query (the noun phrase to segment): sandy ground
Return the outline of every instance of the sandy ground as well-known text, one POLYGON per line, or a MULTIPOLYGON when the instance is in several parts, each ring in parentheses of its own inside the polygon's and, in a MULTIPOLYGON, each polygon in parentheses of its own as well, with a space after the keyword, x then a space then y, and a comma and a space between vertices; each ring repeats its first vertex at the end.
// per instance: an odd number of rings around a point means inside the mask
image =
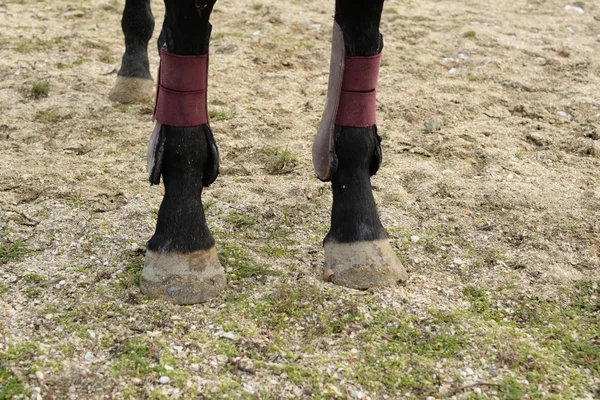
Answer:
MULTIPOLYGON (((333 3, 305 0, 247 2, 242 0, 219 0, 214 12, 209 101, 210 109, 221 113, 212 124, 222 155, 222 175, 204 194, 210 226, 223 247, 247 248, 252 259, 280 273, 263 281, 233 276, 231 290, 211 306, 175 308, 143 298, 134 284, 121 290, 110 283, 128 271, 130 260, 140 261, 145 241, 151 236, 163 189, 148 186, 145 168, 146 143, 152 128, 151 105, 116 106, 106 98, 115 80, 124 44, 119 23, 123 1, 0 1, 0 243, 6 256, 0 260, 0 340, 2 352, 17 344, 42 341, 46 356, 66 343, 74 344, 73 353, 56 355, 65 365, 39 367, 43 378, 28 370, 33 360, 3 361, 20 378, 27 396, 88 398, 117 397, 128 393, 117 377, 102 379, 94 375, 115 354, 64 334, 51 338, 62 325, 51 316, 88 302, 99 312, 119 312, 105 304, 127 308, 127 315, 110 323, 77 321, 84 333, 92 329, 95 335, 146 335, 118 331, 147 309, 188 319, 197 314, 209 318, 228 297, 246 293, 256 296, 281 285, 305 286, 339 296, 342 302, 360 301, 361 293, 332 287, 319 280, 323 257, 320 242, 327 230, 331 190, 313 177, 310 153, 326 92, 333 3), (276 176, 265 169, 270 148, 287 149, 297 160, 294 170, 276 176), (283 252, 267 252, 273 226, 289 226, 289 243, 283 252), (89 374, 64 384, 43 384, 86 362, 89 374), (42 81, 50 84, 47 94, 31 88, 42 81)), ((465 307, 463 286, 483 287, 493 294, 509 286, 514 299, 534 295, 560 305, 577 282, 600 279, 600 56, 600 7, 592 1, 569 3, 562 1, 389 1, 386 5, 381 28, 385 41, 378 99, 379 130, 383 137, 384 165, 372 181, 382 220, 411 276, 408 285, 374 292, 373 304, 419 315, 431 309, 458 310, 465 307)), ((376 389, 340 384, 322 397, 386 396, 394 398, 421 396, 387 387, 376 389)), ((133 396, 186 396, 185 382, 168 390, 141 376, 133 396)), ((317 395, 285 388, 284 378, 258 375, 258 387, 271 387, 273 398, 317 395)), ((592 396, 597 381, 588 376, 575 396, 592 396)), ((265 397, 243 386, 226 393, 265 397)), ((159 65, 153 38, 150 55, 153 74, 159 65)), ((163 4, 152 2, 158 27, 164 11, 163 4)), ((440 374, 452 385, 456 369, 440 374)), ((198 353, 213 358, 220 352, 209 348, 198 353)), ((497 396, 487 389, 474 396, 497 396)), ((202 388, 216 383, 207 377, 202 388)), ((217 329, 206 322, 202 329, 217 329)), ((438 396, 438 388, 425 394, 438 396)))

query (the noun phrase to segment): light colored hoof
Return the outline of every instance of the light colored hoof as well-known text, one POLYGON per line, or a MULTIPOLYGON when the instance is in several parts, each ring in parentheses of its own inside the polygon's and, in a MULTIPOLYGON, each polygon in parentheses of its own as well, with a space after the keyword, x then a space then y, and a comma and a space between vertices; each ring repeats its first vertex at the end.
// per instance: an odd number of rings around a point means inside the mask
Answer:
POLYGON ((329 241, 324 244, 325 259, 326 263, 324 279, 338 285, 356 289, 366 289, 391 285, 409 279, 406 271, 392 249, 387 239, 382 240, 345 243, 340 243, 329 241))
POLYGON ((226 278, 224 270, 219 261, 215 247, 186 254, 178 253, 160 253, 147 250, 145 261, 145 265, 140 278, 140 288, 142 293, 153 298, 160 298, 176 304, 194 304, 204 302, 218 295, 226 286, 226 278))
POLYGON ((117 76, 117 80, 109 96, 110 101, 126 104, 137 103, 147 103, 152 101, 154 94, 154 82, 150 79, 131 77, 117 76))

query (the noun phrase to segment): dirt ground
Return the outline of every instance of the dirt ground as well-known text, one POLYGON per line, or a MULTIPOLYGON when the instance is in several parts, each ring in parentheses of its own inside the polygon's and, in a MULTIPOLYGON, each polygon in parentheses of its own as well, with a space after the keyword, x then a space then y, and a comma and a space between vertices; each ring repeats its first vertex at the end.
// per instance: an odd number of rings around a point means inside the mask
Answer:
MULTIPOLYGON (((119 22, 124 1, 0 0, 0 398, 337 398, 341 399, 460 398, 600 398, 600 7, 593 1, 540 0, 386 1, 381 28, 385 41, 378 97, 378 121, 383 140, 384 164, 372 181, 381 218, 410 277, 406 285, 361 293, 321 282, 323 259, 321 241, 328 229, 331 190, 312 173, 311 145, 325 100, 334 1, 219 0, 213 14, 209 101, 213 128, 221 151, 222 173, 202 198, 230 281, 228 292, 206 305, 178 307, 144 298, 137 287, 145 242, 152 234, 163 189, 147 184, 146 144, 152 129, 151 104, 123 106, 108 101, 124 46, 119 22)), ((157 72, 156 30, 150 47, 151 71, 157 72)), ((161 2, 152 1, 158 27, 165 11, 161 2)))

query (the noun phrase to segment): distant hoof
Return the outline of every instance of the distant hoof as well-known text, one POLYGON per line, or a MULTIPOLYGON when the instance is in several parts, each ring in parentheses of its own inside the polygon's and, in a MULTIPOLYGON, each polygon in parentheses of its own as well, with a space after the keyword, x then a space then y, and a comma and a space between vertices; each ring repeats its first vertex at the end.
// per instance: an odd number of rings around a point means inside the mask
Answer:
POLYGON ((218 295, 226 286, 226 278, 224 270, 219 261, 215 247, 206 250, 202 250, 187 254, 175 253, 160 253, 148 250, 146 253, 145 264, 140 280, 140 286, 142 293, 153 298, 160 298, 176 304, 194 304, 204 302, 218 295))
POLYGON ((152 101, 154 94, 154 82, 150 79, 131 77, 117 76, 117 80, 109 96, 110 101, 126 104, 137 103, 147 103, 152 101))
POLYGON ((406 271, 392 249, 387 239, 382 240, 345 243, 340 243, 331 241, 325 242, 324 247, 326 265, 324 279, 338 285, 356 289, 366 289, 390 285, 409 279, 406 271))

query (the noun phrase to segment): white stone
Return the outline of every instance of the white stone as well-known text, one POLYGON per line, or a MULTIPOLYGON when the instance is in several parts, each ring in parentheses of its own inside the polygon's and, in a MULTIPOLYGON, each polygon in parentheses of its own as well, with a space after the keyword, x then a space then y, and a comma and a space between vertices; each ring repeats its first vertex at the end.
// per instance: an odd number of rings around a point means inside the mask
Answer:
POLYGON ((40 381, 44 380, 44 375, 42 371, 36 371, 35 374, 36 378, 40 381))
POLYGON ((414 236, 410 236, 412 237, 410 238, 413 243, 417 243, 420 239, 420 237, 415 235, 414 236))
POLYGON ((161 376, 158 381, 159 384, 168 384, 170 382, 170 378, 166 376, 161 376))
POLYGON ((570 120, 574 117, 572 115, 564 111, 558 111, 557 114, 558 115, 569 120, 570 120))
POLYGON ((221 354, 216 356, 217 360, 221 362, 225 362, 229 359, 227 355, 221 354))
POLYGON ((238 340, 238 336, 233 333, 234 332, 228 332, 220 331, 215 334, 219 337, 224 338, 235 341, 236 340, 238 340))
POLYGON ((574 11, 580 14, 584 14, 585 12, 583 8, 576 6, 571 5, 567 5, 564 7, 565 11, 574 11))
POLYGON ((352 391, 351 393, 351 397, 355 399, 364 399, 366 396, 363 392, 359 391, 352 391))

